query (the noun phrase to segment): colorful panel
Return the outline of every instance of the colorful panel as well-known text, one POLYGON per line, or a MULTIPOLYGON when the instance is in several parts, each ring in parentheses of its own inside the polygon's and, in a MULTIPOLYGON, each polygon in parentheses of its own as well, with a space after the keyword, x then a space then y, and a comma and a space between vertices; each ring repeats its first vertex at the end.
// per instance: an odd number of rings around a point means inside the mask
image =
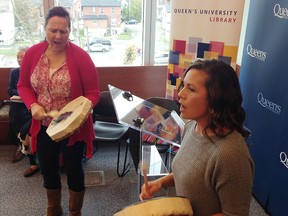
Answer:
POLYGON ((198 37, 190 37, 188 38, 187 51, 189 53, 196 53, 197 51, 198 44, 200 41, 201 43, 203 39, 198 37))
POLYGON ((172 64, 168 64, 167 68, 169 73, 173 73, 174 69, 174 65, 172 64))
POLYGON ((209 43, 198 43, 197 56, 197 58, 204 58, 204 53, 205 51, 209 51, 210 45, 209 43))
POLYGON ((170 51, 169 54, 169 62, 170 64, 174 64, 178 65, 179 63, 179 52, 175 51, 170 51))
POLYGON ((176 83, 177 88, 181 83, 182 79, 182 75, 181 77, 177 78, 176 83))
POLYGON ((204 59, 218 59, 219 53, 217 52, 205 51, 204 54, 204 59))
POLYGON ((186 45, 186 41, 180 40, 174 40, 173 43, 173 50, 176 51, 177 51, 181 53, 185 54, 186 45))
POLYGON ((179 67, 185 69, 187 68, 187 65, 190 65, 195 57, 195 54, 188 55, 186 54, 187 55, 180 54, 179 63, 179 67))
POLYGON ((187 44, 187 52, 190 53, 196 53, 197 47, 197 45, 195 44, 187 44))
POLYGON ((224 42, 214 41, 210 41, 210 51, 217 52, 220 54, 218 55, 223 55, 224 46, 224 42))
POLYGON ((182 74, 183 69, 181 68, 177 65, 175 65, 174 70, 174 71, 173 75, 177 77, 181 76, 179 75, 182 74))
POLYGON ((223 56, 227 56, 231 57, 231 62, 236 62, 238 49, 238 46, 224 46, 224 49, 223 56))
POLYGON ((199 37, 189 37, 188 39, 188 43, 191 44, 195 44, 196 45, 201 42, 203 41, 203 39, 199 37))
POLYGON ((169 78, 170 77, 169 81, 170 80, 171 81, 171 85, 174 85, 175 87, 176 83, 176 78, 178 78, 172 75, 174 74, 170 74, 169 78))
POLYGON ((220 56, 219 55, 218 60, 221 60, 226 63, 230 65, 231 63, 231 57, 227 56, 220 56))

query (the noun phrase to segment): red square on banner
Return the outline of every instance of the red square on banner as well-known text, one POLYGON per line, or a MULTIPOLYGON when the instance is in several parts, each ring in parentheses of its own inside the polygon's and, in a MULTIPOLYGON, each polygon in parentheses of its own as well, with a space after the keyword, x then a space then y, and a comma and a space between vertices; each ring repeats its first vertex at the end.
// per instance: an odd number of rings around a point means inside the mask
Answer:
POLYGON ((177 77, 181 76, 179 75, 182 74, 183 70, 183 69, 178 67, 178 65, 175 65, 174 70, 174 71, 173 75, 177 77))
POLYGON ((174 40, 173 43, 173 51, 177 51, 183 54, 185 54, 186 45, 186 41, 180 40, 174 40))
POLYGON ((217 52, 220 54, 218 55, 223 55, 224 46, 224 42, 214 41, 210 41, 210 51, 217 52))

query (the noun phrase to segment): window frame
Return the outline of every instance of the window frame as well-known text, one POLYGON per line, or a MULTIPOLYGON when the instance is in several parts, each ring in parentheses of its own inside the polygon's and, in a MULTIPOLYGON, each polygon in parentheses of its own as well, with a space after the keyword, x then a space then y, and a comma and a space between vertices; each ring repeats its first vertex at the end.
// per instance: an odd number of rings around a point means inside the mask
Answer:
MULTIPOLYGON (((141 66, 147 66, 151 65, 151 66, 155 65, 154 59, 155 55, 155 42, 156 32, 157 10, 157 6, 158 2, 154 0, 142 0, 142 53, 141 66)), ((52 4, 49 6, 52 7, 56 4, 53 0, 54 4, 52 4)), ((45 5, 45 0, 43 0, 43 5, 45 5)), ((44 7, 44 14, 46 14, 46 12, 44 7)))
POLYGON ((154 65, 155 45, 156 30, 157 12, 157 1, 153 0, 143 0, 142 3, 142 30, 143 28, 142 35, 143 33, 142 38, 143 42, 142 46, 143 50, 142 55, 142 64, 143 66, 154 65))

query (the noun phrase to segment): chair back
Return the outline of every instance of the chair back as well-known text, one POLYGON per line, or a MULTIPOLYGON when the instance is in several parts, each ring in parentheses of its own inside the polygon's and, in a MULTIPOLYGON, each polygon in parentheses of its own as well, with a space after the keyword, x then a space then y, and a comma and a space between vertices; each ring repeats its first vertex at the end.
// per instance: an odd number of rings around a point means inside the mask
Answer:
POLYGON ((98 120, 112 122, 118 122, 117 117, 114 106, 113 101, 111 95, 109 91, 104 91, 100 93, 100 99, 98 103, 93 109, 93 119, 94 121, 98 120))
POLYGON ((149 98, 145 100, 156 105, 164 108, 170 111, 174 110, 178 114, 180 114, 180 106, 179 102, 175 101, 176 100, 169 99, 162 97, 149 97, 149 98))
POLYGON ((95 138, 95 144, 97 147, 97 142, 118 142, 117 173, 119 177, 123 177, 129 170, 130 164, 129 166, 129 161, 127 157, 128 156, 129 144, 128 140, 129 138, 129 127, 125 125, 119 124, 115 110, 113 101, 111 95, 109 91, 104 91, 100 93, 100 99, 98 103, 94 108, 93 111, 94 129, 96 137, 95 138), (124 161, 122 171, 120 170, 121 144, 125 142, 125 150, 124 161))

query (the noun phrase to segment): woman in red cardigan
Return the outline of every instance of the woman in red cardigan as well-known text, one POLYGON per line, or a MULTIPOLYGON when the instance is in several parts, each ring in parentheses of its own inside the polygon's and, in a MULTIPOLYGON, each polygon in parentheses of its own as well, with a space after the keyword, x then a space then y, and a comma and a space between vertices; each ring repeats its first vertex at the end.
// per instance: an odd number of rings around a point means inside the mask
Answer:
POLYGON ((100 94, 97 71, 93 62, 88 54, 83 50, 68 40, 70 32, 70 17, 68 12, 62 7, 54 7, 49 10, 45 22, 45 29, 46 37, 45 41, 35 45, 28 49, 22 62, 20 78, 18 85, 18 91, 27 108, 31 110, 33 119, 30 131, 31 135, 32 151, 37 152, 39 156, 40 168, 47 193, 48 200, 47 215, 62 215, 61 200, 61 183, 59 162, 60 152, 63 152, 64 166, 67 176, 67 181, 70 193, 69 202, 69 215, 81 215, 81 210, 85 192, 84 179, 84 174, 82 164, 82 160, 84 149, 88 158, 92 158, 92 142, 95 136, 93 128, 92 116, 90 115, 86 121, 79 129, 76 133, 63 141, 55 142, 47 135, 46 130, 52 119, 47 113, 53 110, 61 110, 64 106, 77 97, 82 96, 88 98, 91 102, 91 110, 98 102, 100 94))

